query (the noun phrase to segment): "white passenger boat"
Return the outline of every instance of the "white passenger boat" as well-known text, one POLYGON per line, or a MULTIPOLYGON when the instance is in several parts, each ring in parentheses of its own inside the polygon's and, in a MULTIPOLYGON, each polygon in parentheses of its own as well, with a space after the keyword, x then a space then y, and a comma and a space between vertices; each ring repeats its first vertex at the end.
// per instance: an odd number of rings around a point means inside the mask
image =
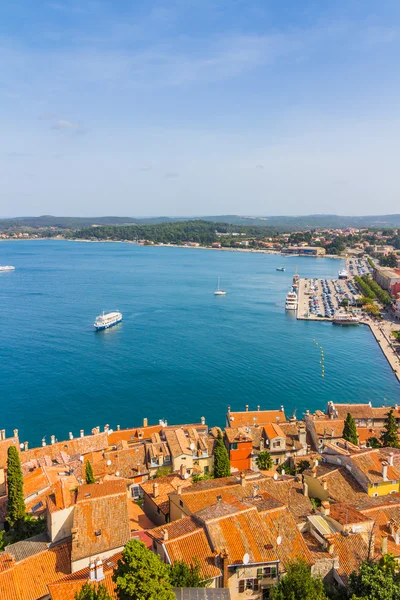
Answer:
POLYGON ((108 313, 104 313, 104 310, 101 315, 97 316, 95 321, 94 326, 97 330, 103 330, 113 326, 122 321, 122 313, 117 311, 108 313))
POLYGON ((348 279, 348 273, 346 269, 345 269, 338 271, 338 278, 344 280, 348 279))
POLYGON ((358 325, 360 321, 360 317, 357 315, 350 313, 336 313, 333 318, 333 324, 336 325, 348 326, 349 325, 358 325))
POLYGON ((296 310, 297 308, 298 302, 298 298, 296 293, 292 288, 288 293, 286 297, 286 302, 285 306, 286 310, 296 310))
POLYGON ((0 271, 10 271, 15 270, 15 267, 13 266, 6 265, 4 266, 0 266, 0 271))
POLYGON ((214 292, 214 295, 219 296, 226 295, 226 291, 220 288, 220 278, 218 278, 218 283, 217 288, 214 292))

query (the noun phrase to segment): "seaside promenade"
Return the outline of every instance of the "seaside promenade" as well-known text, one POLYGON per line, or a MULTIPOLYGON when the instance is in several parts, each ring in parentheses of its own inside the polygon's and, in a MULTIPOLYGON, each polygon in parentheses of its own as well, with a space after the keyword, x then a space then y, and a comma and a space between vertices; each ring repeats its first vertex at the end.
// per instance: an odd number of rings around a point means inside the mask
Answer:
POLYGON ((369 327, 391 367, 400 383, 400 358, 397 352, 394 344, 391 338, 391 331, 395 330, 400 331, 400 324, 395 324, 389 319, 381 321, 376 321, 367 316, 361 322, 369 327))

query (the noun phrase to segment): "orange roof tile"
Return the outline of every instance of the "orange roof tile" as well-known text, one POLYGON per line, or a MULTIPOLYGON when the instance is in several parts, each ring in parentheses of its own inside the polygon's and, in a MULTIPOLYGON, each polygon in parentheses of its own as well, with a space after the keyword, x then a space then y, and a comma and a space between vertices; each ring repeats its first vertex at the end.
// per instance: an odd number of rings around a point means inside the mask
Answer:
POLYGON ((263 521, 271 533, 271 537, 276 541, 278 536, 282 539, 280 544, 274 544, 278 557, 285 567, 292 560, 302 558, 310 565, 314 562, 311 553, 308 548, 303 537, 298 528, 294 518, 286 507, 282 507, 269 511, 263 514, 263 521))
POLYGON ((41 447, 35 448, 25 451, 21 455, 21 462, 25 463, 33 459, 38 459, 48 456, 51 460, 55 460, 58 455, 63 452, 70 456, 75 455, 83 455, 88 453, 106 449, 108 446, 108 434, 105 432, 87 436, 81 438, 79 437, 69 440, 59 442, 41 447))
POLYGON ((333 554, 337 556, 339 560, 339 567, 337 571, 343 581, 346 583, 349 576, 353 571, 357 571, 361 563, 368 558, 369 549, 367 541, 364 538, 362 534, 354 533, 348 536, 344 536, 340 533, 332 533, 327 539, 334 545, 333 554))
POLYGON ((143 490, 161 510, 164 514, 168 514, 169 510, 169 494, 177 490, 179 486, 183 489, 191 486, 192 482, 191 479, 183 479, 175 474, 163 476, 155 479, 140 483, 140 486, 143 490), (158 487, 158 495, 154 497, 154 487, 155 483, 158 487))
POLYGON ((202 577, 205 580, 220 576, 221 573, 219 568, 215 566, 214 554, 210 546, 206 535, 203 529, 200 528, 185 536, 176 538, 172 540, 163 542, 164 547, 167 549, 168 555, 172 564, 179 560, 184 560, 187 564, 195 566, 197 561, 200 565, 200 570, 202 577))
POLYGON ((281 437, 285 438, 286 437, 284 432, 283 431, 280 426, 274 423, 268 423, 264 425, 264 431, 269 440, 276 438, 277 437, 281 437))
MULTIPOLYGON (((382 468, 382 463, 387 460, 385 455, 381 454, 379 450, 373 450, 371 451, 362 453, 358 455, 353 455, 352 460, 357 467, 361 470, 371 484, 374 483, 383 483, 382 468)), ((400 471, 397 467, 388 465, 387 470, 387 474, 388 480, 400 480, 400 471)))
POLYGON ((21 600, 21 596, 19 592, 15 575, 15 562, 12 556, 5 552, 0 554, 0 597, 9 600, 21 600))
POLYGON ((37 468, 39 469, 35 469, 24 476, 23 483, 24 495, 25 499, 34 494, 38 495, 39 494, 50 488, 50 482, 45 472, 42 468, 37 468))
POLYGON ((236 427, 244 426, 263 425, 274 422, 285 422, 286 420, 285 414, 283 410, 265 410, 263 411, 250 411, 228 412, 228 421, 231 426, 236 427))
POLYGON ((96 484, 84 485, 79 488, 77 502, 74 512, 73 527, 72 562, 83 558, 96 555, 102 552, 122 547, 130 538, 130 531, 126 489, 121 490, 121 482, 109 482, 102 484, 96 484), (100 493, 108 490, 108 493, 100 493))
POLYGON ((329 516, 333 519, 339 523, 343 525, 349 525, 358 523, 362 523, 372 520, 354 507, 353 505, 345 503, 334 503, 330 505, 330 509, 329 516))

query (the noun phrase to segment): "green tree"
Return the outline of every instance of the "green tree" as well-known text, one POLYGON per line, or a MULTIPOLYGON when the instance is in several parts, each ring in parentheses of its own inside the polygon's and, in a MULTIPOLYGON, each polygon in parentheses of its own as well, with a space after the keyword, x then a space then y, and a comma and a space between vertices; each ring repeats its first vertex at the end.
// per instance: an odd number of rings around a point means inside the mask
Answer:
POLYGON ((23 483, 23 477, 18 449, 13 445, 8 448, 7 469, 8 510, 7 520, 10 526, 13 527, 24 521, 26 513, 24 500, 23 483))
POLYGON ((355 421, 351 414, 352 413, 347 413, 347 416, 345 420, 343 429, 342 438, 355 445, 358 445, 358 439, 356 425, 355 421))
POLYGON ((131 540, 126 545, 112 577, 116 585, 116 592, 118 600, 175 600, 175 596, 170 581, 170 567, 162 562, 159 556, 148 550, 144 543, 135 540, 131 540))
POLYGON ((329 600, 325 593, 323 584, 320 579, 312 577, 310 569, 304 559, 299 559, 289 563, 286 574, 275 587, 270 591, 270 600, 329 600))
POLYGON ((373 437, 368 438, 366 443, 367 447, 373 448, 377 448, 376 449, 381 447, 381 445, 377 437, 371 436, 373 437))
POLYGON ((95 483, 95 478, 93 472, 92 466, 89 460, 87 460, 85 467, 85 476, 86 484, 91 484, 95 483))
POLYGON ((381 441, 383 446, 398 448, 400 447, 397 430, 397 422, 392 410, 390 410, 387 417, 385 421, 385 425, 384 429, 381 434, 381 441))
POLYGON ((206 582, 201 579, 200 572, 200 563, 195 559, 195 565, 189 565, 182 560, 181 561, 177 561, 170 567, 170 579, 171 585, 175 588, 193 588, 206 587, 206 582))
POLYGON ((86 582, 78 593, 77 591, 74 596, 75 600, 113 600, 112 596, 108 592, 106 586, 103 584, 93 585, 86 582))
POLYGON ((221 430, 219 430, 217 439, 214 451, 214 477, 217 478, 227 477, 231 474, 229 458, 227 450, 224 443, 222 435, 221 430))
POLYGON ((311 466, 309 461, 304 459, 302 460, 300 460, 297 466, 297 469, 298 473, 302 473, 311 466))
POLYGON ((261 470, 267 470, 271 469, 273 464, 272 459, 270 455, 267 451, 262 451, 257 455, 256 460, 257 467, 261 470))
POLYGON ((354 572, 350 575, 349 582, 350 589, 353 593, 350 600, 400 600, 400 593, 399 576, 397 570, 397 566, 391 555, 385 555, 378 563, 366 560, 360 566, 358 573, 354 572))

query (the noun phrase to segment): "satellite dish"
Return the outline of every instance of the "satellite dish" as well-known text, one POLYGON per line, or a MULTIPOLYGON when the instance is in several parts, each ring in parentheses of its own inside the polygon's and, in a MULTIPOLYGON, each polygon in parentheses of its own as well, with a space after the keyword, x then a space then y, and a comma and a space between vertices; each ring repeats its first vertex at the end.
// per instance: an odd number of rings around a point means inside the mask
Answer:
POLYGON ((248 565, 250 560, 250 557, 248 553, 245 553, 243 557, 243 563, 244 565, 248 565))
POLYGON ((230 419, 232 421, 234 421, 234 417, 231 416, 230 419))
POLYGON ((81 454, 80 458, 80 462, 83 463, 84 462, 84 458, 81 454))
POLYGON ((315 466, 317 467, 319 463, 317 459, 315 461, 315 466))
POLYGON ((120 473, 118 470, 115 474, 118 478, 120 474, 120 473))
POLYGON ((20 443, 20 449, 23 449, 24 448, 24 444, 22 443, 20 443))
POLYGON ((275 481, 278 480, 278 475, 276 472, 273 477, 275 481))
POLYGON ((190 477, 189 473, 186 472, 184 476, 184 477, 186 480, 190 477))
POLYGON ((276 540, 277 545, 279 546, 282 542, 282 537, 280 536, 278 536, 276 540))
POLYGON ((284 476, 285 474, 285 469, 282 469, 281 471, 281 475, 284 476))
POLYGON ((195 448, 195 446, 193 442, 190 444, 190 449, 193 451, 195 448))
POLYGON ((111 460, 107 460, 107 466, 110 466, 111 464, 111 460))

